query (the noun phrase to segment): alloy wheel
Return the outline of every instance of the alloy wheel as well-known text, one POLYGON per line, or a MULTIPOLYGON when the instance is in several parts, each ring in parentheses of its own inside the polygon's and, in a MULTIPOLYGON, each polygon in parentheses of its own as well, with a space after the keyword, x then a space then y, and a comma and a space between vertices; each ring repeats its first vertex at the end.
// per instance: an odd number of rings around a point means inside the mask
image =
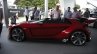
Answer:
POLYGON ((18 42, 25 40, 24 39, 24 33, 22 29, 18 28, 14 28, 12 31, 11 35, 13 40, 17 41, 18 42))
POLYGON ((86 42, 86 34, 84 32, 78 31, 76 32, 74 32, 71 36, 71 40, 72 44, 77 45, 84 45, 86 42))

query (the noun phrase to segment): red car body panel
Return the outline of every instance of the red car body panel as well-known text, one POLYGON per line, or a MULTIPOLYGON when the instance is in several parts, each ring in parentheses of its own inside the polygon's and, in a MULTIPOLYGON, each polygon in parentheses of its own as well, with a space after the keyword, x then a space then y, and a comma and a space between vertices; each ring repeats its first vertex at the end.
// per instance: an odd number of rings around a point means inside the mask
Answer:
MULTIPOLYGON (((90 37, 90 33, 87 28, 88 27, 83 26, 85 25, 85 23, 81 23, 78 21, 74 19, 69 19, 69 20, 71 23, 70 24, 66 23, 37 23, 29 22, 25 22, 15 25, 13 25, 9 26, 9 35, 11 31, 11 30, 16 27, 22 28, 25 34, 26 38, 30 39, 35 38, 50 38, 57 39, 61 40, 65 38, 66 39, 68 39, 72 33, 73 32, 79 30, 85 32, 87 35, 87 37, 90 37)), ((89 22, 88 20, 87 22, 89 22)))

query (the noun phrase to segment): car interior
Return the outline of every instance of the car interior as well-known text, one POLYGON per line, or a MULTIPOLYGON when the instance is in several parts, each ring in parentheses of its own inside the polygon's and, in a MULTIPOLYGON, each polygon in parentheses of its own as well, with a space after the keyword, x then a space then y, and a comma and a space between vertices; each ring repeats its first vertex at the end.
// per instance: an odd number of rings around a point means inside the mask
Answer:
POLYGON ((45 18, 46 19, 42 22, 45 23, 63 23, 70 24, 72 23, 68 20, 70 19, 63 18, 65 19, 57 19, 45 18))
POLYGON ((85 22, 87 19, 88 18, 77 18, 77 22, 78 21, 81 23, 85 22))

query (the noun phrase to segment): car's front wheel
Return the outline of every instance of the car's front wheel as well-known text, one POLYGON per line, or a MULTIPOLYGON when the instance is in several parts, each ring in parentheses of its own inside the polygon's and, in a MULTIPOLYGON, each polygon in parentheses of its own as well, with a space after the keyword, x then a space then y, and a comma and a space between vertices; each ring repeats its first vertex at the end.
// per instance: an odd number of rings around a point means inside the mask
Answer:
POLYGON ((19 42, 23 41, 25 38, 24 31, 20 28, 14 28, 13 30, 12 28, 11 34, 11 38, 16 41, 19 42))
POLYGON ((80 31, 76 31, 72 33, 70 39, 71 43, 78 46, 84 45, 86 42, 86 34, 84 32, 80 31))

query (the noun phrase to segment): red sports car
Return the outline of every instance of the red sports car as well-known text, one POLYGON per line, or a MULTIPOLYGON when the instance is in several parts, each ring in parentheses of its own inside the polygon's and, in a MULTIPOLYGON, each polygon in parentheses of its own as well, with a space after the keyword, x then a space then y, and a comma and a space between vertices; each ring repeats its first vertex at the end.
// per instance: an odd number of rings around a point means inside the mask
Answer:
POLYGON ((64 42, 69 41, 73 44, 76 45, 83 45, 92 38, 90 38, 90 33, 87 27, 87 24, 93 21, 94 20, 82 19, 77 19, 79 20, 75 19, 57 19, 55 20, 47 18, 46 19, 42 19, 37 21, 32 21, 24 22, 14 25, 9 26, 9 38, 13 39, 14 40, 19 42, 24 40, 27 39, 39 39, 37 38, 42 39, 49 39, 60 40, 64 42))

